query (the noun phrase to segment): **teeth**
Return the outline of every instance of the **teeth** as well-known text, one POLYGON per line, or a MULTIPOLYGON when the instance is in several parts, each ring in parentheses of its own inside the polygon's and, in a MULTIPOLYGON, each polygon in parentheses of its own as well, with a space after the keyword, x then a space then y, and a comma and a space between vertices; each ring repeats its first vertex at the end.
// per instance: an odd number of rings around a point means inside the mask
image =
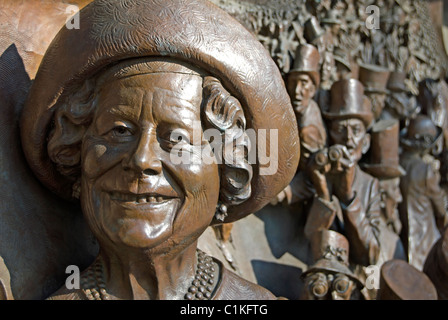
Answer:
POLYGON ((139 196, 137 200, 138 203, 146 203, 147 201, 145 196, 139 196))
POLYGON ((168 199, 161 196, 155 197, 156 196, 141 195, 125 194, 117 192, 113 192, 111 195, 113 199, 119 200, 120 201, 131 202, 135 202, 140 204, 147 203, 159 203, 164 201, 168 199))

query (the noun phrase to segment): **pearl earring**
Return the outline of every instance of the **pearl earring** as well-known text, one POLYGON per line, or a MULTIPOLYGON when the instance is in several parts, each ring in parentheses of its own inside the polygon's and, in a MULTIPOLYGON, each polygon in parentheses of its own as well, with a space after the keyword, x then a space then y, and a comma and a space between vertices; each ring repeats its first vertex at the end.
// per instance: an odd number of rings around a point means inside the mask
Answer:
POLYGON ((222 222, 224 221, 227 216, 227 206, 224 204, 218 204, 216 208, 215 217, 218 220, 222 222))

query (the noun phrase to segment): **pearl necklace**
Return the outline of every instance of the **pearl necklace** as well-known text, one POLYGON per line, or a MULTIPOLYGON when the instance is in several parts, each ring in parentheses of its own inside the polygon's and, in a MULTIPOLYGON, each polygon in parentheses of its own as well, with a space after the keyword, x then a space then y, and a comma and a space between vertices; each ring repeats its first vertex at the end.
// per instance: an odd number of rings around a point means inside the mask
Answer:
MULTIPOLYGON (((192 281, 192 285, 188 288, 188 292, 185 294, 184 299, 189 300, 209 300, 216 285, 215 276, 217 269, 216 264, 211 257, 207 255, 201 250, 197 249, 197 266, 194 280, 192 281)), ((88 300, 109 300, 110 298, 106 290, 106 286, 104 276, 103 265, 101 259, 97 259, 92 266, 87 269, 86 273, 81 276, 81 288, 88 300)))

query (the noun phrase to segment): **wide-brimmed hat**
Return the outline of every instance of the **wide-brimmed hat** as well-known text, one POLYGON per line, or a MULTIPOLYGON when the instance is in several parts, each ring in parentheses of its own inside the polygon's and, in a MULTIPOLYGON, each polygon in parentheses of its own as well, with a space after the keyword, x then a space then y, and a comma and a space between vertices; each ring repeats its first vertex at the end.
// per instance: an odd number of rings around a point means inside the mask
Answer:
POLYGON ((406 173, 399 163, 399 121, 395 119, 385 119, 379 121, 373 125, 371 130, 370 159, 368 163, 362 163, 361 166, 365 171, 377 178, 383 179, 401 177, 406 173))
POLYGON ((443 136, 443 129, 435 124, 429 117, 425 115, 419 114, 415 118, 411 119, 407 127, 403 128, 400 133, 400 143, 404 146, 412 149, 423 150, 427 150, 431 149, 436 146, 436 145, 443 136))
POLYGON ((334 82, 331 88, 330 95, 331 93, 331 101, 329 109, 327 111, 323 111, 323 116, 329 120, 339 119, 356 118, 362 120, 365 125, 366 129, 370 129, 374 119, 374 116, 372 110, 371 103, 368 98, 364 94, 364 87, 359 80, 351 78, 352 79, 345 79, 334 82))
POLYGON ((298 131, 294 113, 279 70, 267 51, 257 39, 230 15, 210 2, 203 0, 96 0, 80 10, 81 24, 80 29, 69 29, 64 26, 57 35, 46 52, 28 96, 21 119, 21 135, 24 152, 31 168, 42 183, 54 192, 67 199, 72 197, 72 181, 59 172, 47 153, 47 137, 52 119, 60 99, 68 95, 85 81, 111 66, 127 59, 150 57, 172 58, 203 70, 219 79, 227 90, 241 102, 247 121, 247 129, 266 130, 267 134, 264 154, 275 154, 278 168, 275 174, 261 176, 259 158, 252 166, 254 171, 251 186, 251 196, 245 203, 229 207, 226 222, 234 221, 262 208, 291 181, 296 171, 300 155, 298 131), (276 150, 270 150, 270 139, 273 132, 277 134, 276 150))
POLYGON ((359 80, 364 86, 364 93, 381 93, 385 94, 388 92, 386 88, 389 79, 390 71, 386 68, 380 66, 368 64, 361 64, 359 67, 359 75, 358 73, 359 80))
POLYGON ((314 263, 304 272, 302 273, 301 278, 303 279, 311 273, 323 271, 323 272, 340 273, 344 274, 357 283, 359 289, 363 288, 363 285, 359 278, 355 275, 349 267, 349 243, 346 237, 340 233, 332 230, 321 230, 323 231, 316 232, 310 240, 312 255, 314 263))
POLYGON ((292 69, 290 70, 289 74, 298 73, 304 73, 308 74, 311 78, 316 87, 318 87, 320 82, 319 66, 319 62, 320 56, 318 51, 316 47, 310 44, 305 44, 299 46, 296 51, 296 53, 292 69))

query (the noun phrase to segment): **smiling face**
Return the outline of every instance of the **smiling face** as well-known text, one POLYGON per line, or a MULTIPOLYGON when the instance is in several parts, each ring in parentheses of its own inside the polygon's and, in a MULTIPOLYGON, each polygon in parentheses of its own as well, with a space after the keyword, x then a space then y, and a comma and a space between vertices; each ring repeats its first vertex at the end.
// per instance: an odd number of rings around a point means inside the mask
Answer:
MULTIPOLYGON (((196 75, 176 73, 151 73, 119 78, 106 82, 97 96, 97 106, 95 116, 82 142, 82 183, 81 202, 84 213, 94 233, 101 243, 141 248, 167 250, 179 243, 186 245, 196 240, 209 224, 214 214, 219 194, 219 182, 218 167, 215 163, 207 164, 193 158, 201 155, 201 148, 208 143, 201 135, 201 143, 191 143, 187 138, 193 137, 194 123, 200 123, 200 106, 202 99, 202 78, 196 75), (189 163, 174 164, 171 160, 170 153, 175 145, 182 147, 192 159, 189 163), (174 130, 182 136, 181 140, 171 138, 174 130)), ((202 133, 202 128, 195 128, 202 133)))

